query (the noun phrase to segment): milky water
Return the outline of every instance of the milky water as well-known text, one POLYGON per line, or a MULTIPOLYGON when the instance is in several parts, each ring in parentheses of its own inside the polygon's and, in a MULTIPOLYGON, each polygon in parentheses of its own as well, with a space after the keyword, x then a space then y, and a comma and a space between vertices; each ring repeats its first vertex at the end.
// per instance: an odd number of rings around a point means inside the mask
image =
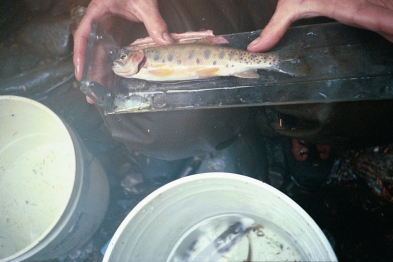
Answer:
POLYGON ((279 226, 262 218, 247 215, 229 214, 209 218, 203 221, 194 226, 183 235, 174 246, 166 262, 195 261, 218 261, 222 262, 231 261, 304 261, 305 259, 295 241, 288 233, 283 231, 279 226))
POLYGON ((75 163, 72 144, 59 142, 42 142, 48 140, 48 134, 42 135, 38 134, 25 139, 21 139, 19 143, 14 143, 10 146, 0 150, 0 244, 0 258, 16 253, 41 237, 55 224, 62 214, 72 192, 74 181, 75 163))

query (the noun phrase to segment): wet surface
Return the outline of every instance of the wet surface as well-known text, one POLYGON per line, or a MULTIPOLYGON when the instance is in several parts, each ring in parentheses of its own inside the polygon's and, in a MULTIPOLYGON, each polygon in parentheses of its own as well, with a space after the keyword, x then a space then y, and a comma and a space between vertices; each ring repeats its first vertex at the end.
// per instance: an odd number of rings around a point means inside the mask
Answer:
MULTIPOLYGON (((196 173, 215 171, 222 171, 242 174, 259 179, 276 187, 296 201, 319 225, 331 243, 340 261, 390 261, 393 256, 393 170, 392 164, 393 148, 390 144, 364 148, 334 148, 334 165, 324 170, 328 174, 328 183, 313 190, 305 190, 293 183, 288 165, 286 150, 288 139, 284 137, 265 137, 252 125, 228 148, 213 154, 204 154, 181 160, 167 161, 150 158, 129 150, 126 146, 113 140, 96 107, 86 103, 84 94, 80 92, 78 83, 72 75, 72 64, 69 59, 70 53, 63 57, 27 52, 25 46, 17 40, 15 32, 27 19, 23 19, 18 15, 18 27, 15 20, 4 20, 2 24, 12 21, 13 31, 6 31, 7 39, 1 43, 0 53, 2 58, 0 94, 12 94, 33 98, 48 106, 67 123, 71 125, 81 137, 87 148, 102 164, 108 176, 111 190, 111 201, 106 217, 100 229, 86 246, 52 261, 102 261, 101 249, 112 236, 121 222, 135 205, 155 189, 177 178, 196 173), (60 74, 48 76, 44 73, 52 70, 60 74)), ((16 10, 11 5, 9 10, 16 10)))

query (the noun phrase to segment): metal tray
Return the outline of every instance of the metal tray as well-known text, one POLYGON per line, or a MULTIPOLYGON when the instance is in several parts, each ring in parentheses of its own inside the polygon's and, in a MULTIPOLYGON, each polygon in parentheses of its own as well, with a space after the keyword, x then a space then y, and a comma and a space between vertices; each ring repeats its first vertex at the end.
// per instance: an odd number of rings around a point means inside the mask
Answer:
MULTIPOLYGON (((308 103, 322 103, 344 101, 393 99, 393 44, 377 34, 372 32, 343 25, 339 23, 328 23, 290 28, 275 49, 291 46, 302 46, 302 57, 310 68, 310 73, 305 77, 295 77, 268 71, 258 71, 260 79, 245 79, 233 77, 224 77, 202 80, 171 82, 151 82, 142 80, 121 78, 115 75, 111 68, 114 59, 118 58, 121 49, 107 32, 99 24, 94 24, 90 37, 81 88, 84 93, 94 100, 97 105, 103 109, 106 114, 110 114, 191 109, 235 107, 308 103)), ((245 49, 249 43, 259 35, 260 31, 255 31, 228 35, 224 35, 231 47, 245 49)))

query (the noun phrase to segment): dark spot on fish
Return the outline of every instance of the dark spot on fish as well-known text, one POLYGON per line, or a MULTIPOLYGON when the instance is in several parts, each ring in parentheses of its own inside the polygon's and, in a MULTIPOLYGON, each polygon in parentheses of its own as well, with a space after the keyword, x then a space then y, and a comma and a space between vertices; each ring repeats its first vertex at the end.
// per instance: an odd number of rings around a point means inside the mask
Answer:
POLYGON ((153 61, 158 61, 160 58, 160 52, 156 52, 153 59, 155 60, 153 61))
POLYGON ((181 64, 181 60, 177 60, 177 64, 181 65, 179 64, 181 64))
POLYGON ((225 56, 225 52, 223 51, 221 51, 218 56, 220 58, 218 59, 223 59, 225 56))
POLYGON ((196 60, 197 65, 198 64, 200 64, 200 61, 198 57, 196 60))
POLYGON ((194 52, 196 51, 192 50, 191 50, 188 56, 188 59, 190 59, 194 56, 194 52))
POLYGON ((211 53, 210 50, 206 49, 205 51, 204 49, 204 55, 205 59, 208 59, 209 58, 211 53))
POLYGON ((169 53, 168 57, 168 61, 172 61, 173 59, 173 53, 169 53))
POLYGON ((215 61, 213 61, 213 65, 216 65, 217 62, 215 61))

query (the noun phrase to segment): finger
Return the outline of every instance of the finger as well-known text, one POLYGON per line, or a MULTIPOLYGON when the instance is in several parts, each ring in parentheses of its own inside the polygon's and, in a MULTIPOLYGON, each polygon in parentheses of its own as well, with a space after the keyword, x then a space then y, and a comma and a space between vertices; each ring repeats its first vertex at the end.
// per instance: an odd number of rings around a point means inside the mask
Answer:
POLYGON ((84 62, 86 54, 89 37, 93 22, 105 13, 105 6, 98 7, 93 0, 89 5, 86 13, 80 23, 74 35, 74 40, 73 61, 75 68, 75 76, 79 81, 82 79, 84 62))
POLYGON ((389 41, 393 43, 393 35, 381 33, 382 36, 389 41))
POLYGON ((169 35, 166 22, 165 22, 158 11, 159 10, 155 10, 150 12, 150 16, 149 14, 143 21, 148 32, 150 36, 157 44, 170 44, 174 42, 170 35, 169 35))
POLYGON ((95 104, 94 99, 93 101, 90 97, 86 96, 86 101, 90 104, 95 104))
POLYGON ((157 1, 153 0, 140 0, 135 2, 134 2, 133 6, 130 7, 130 9, 139 20, 139 21, 143 22, 150 36, 156 43, 161 44, 170 44, 174 42, 170 36, 168 32, 167 24, 166 23, 159 12, 158 7, 157 1))
POLYGON ((287 11, 287 7, 282 5, 278 5, 276 11, 266 27, 262 31, 259 37, 249 44, 247 49, 251 52, 258 52, 265 51, 271 48, 276 44, 277 44, 282 37, 293 21, 293 14, 291 11, 287 11))
POLYGON ((386 36, 393 35, 393 10, 383 7, 371 4, 366 7, 368 8, 360 9, 355 15, 353 19, 355 26, 359 26, 369 30, 371 30, 386 36))

